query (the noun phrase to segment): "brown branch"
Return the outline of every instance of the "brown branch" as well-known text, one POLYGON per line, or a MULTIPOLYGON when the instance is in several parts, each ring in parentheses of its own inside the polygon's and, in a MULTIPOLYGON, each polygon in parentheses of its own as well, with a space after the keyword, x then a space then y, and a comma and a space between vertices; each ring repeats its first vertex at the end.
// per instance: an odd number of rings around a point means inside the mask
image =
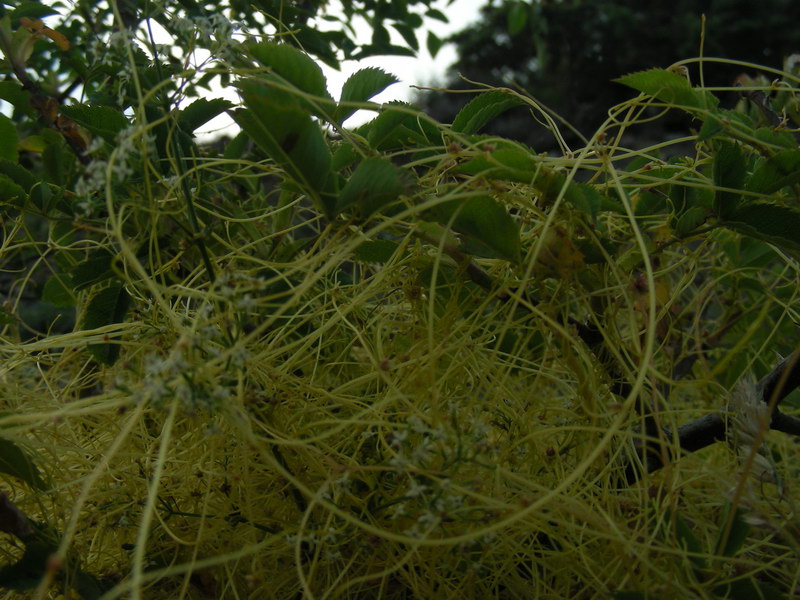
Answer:
MULTIPOLYGON (((680 457, 681 452, 691 453, 727 439, 727 426, 725 418, 720 414, 708 414, 679 427, 677 432, 680 451, 667 448, 652 437, 638 448, 646 473, 651 473, 665 466, 665 458, 671 461, 680 457)), ((777 405, 794 390, 800 387, 800 347, 789 357, 781 361, 770 373, 757 383, 756 388, 762 400, 772 409, 769 428, 793 435, 800 436, 800 419, 780 412, 777 405)), ((625 468, 625 480, 629 485, 641 479, 640 469, 631 461, 625 468)), ((664 427, 661 438, 671 439, 672 433, 664 427)))

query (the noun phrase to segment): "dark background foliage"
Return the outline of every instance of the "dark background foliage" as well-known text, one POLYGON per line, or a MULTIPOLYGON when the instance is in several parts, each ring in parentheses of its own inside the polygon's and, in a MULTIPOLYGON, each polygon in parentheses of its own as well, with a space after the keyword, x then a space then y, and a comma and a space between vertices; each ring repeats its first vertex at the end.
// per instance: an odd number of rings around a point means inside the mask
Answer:
MULTIPOLYGON (((562 116, 588 137, 603 120, 609 107, 630 97, 630 91, 611 80, 634 71, 671 64, 701 54, 701 14, 706 16, 703 56, 753 62, 781 69, 785 57, 800 51, 800 29, 791 25, 800 21, 800 2, 789 0, 771 0, 755 3, 743 0, 679 0, 668 3, 651 3, 632 0, 601 2, 583 0, 528 2, 513 0, 489 1, 481 11, 481 17, 475 24, 451 36, 460 57, 442 86, 452 89, 469 89, 475 86, 460 79, 458 73, 475 82, 520 87, 562 116)), ((555 149, 552 135, 532 120, 527 110, 520 108, 497 120, 491 132, 523 141, 542 151, 555 149)), ((437 119, 447 123, 471 96, 465 94, 423 94, 416 100, 437 119)), ((706 86, 731 86, 736 76, 749 70, 741 66, 713 64, 703 71, 706 86)), ((657 121, 658 130, 646 133, 659 138, 671 128, 685 130, 685 119, 677 114, 671 119, 657 121)), ((690 70, 693 83, 699 83, 699 71, 694 64, 690 70)), ((577 139, 564 129, 568 141, 577 139)), ((733 102, 733 93, 722 101, 733 102)))

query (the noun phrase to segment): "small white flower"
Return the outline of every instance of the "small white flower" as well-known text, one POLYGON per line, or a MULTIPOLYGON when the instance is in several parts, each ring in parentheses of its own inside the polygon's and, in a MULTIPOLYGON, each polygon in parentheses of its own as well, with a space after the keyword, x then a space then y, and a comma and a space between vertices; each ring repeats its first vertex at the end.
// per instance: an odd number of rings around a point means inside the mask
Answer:
POLYGON ((257 306, 257 301, 253 298, 251 294, 248 293, 243 296, 237 299, 233 304, 235 309, 245 311, 255 309, 257 306))
POLYGON ((238 368, 243 368, 251 356, 250 352, 243 346, 239 345, 234 348, 231 354, 231 364, 238 368))
POLYGON ((412 478, 411 483, 407 492, 405 496, 411 497, 415 497, 420 496, 427 490, 427 486, 418 482, 412 478))
POLYGON ((408 424, 414 432, 419 433, 426 433, 430 430, 425 423, 416 415, 411 415, 407 420, 408 424))

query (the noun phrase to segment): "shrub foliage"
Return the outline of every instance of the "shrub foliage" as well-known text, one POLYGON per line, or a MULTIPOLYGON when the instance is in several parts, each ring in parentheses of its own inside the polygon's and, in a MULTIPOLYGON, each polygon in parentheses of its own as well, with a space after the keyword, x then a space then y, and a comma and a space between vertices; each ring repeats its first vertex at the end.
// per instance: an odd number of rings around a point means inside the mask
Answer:
POLYGON ((720 107, 715 92, 689 82, 716 62, 697 59, 620 76, 632 93, 582 147, 568 147, 549 113, 523 92, 479 86, 451 124, 438 123, 410 104, 369 101, 397 79, 377 67, 359 70, 334 99, 318 62, 378 53, 414 52, 422 17, 443 18, 428 2, 345 2, 346 19, 366 14, 376 34, 367 45, 352 43, 345 24, 327 30, 323 3, 230 2, 223 13, 193 2, 136 4, 117 0, 105 14, 101 4, 7 3, 0 18, 1 98, 14 109, 0 118, 1 320, 0 513, 4 557, 0 585, 10 598, 21 589, 40 599, 63 592, 79 598, 546 598, 792 597, 797 591, 796 466, 797 311, 800 198, 798 76, 793 64, 740 80, 741 101, 733 110, 720 107), (548 125, 563 151, 552 157, 513 141, 480 133, 491 120, 516 105, 548 125), (693 124, 683 138, 637 151, 626 147, 625 134, 669 111, 686 113, 693 124), (222 112, 231 115, 242 131, 212 144, 199 144, 196 131, 222 112), (354 129, 344 123, 356 109, 370 110, 373 119, 354 129), (236 87, 238 102, 215 97, 219 85, 236 87), (173 36, 173 44, 155 43, 156 22, 173 36), (408 46, 392 45, 387 27, 394 27, 408 46), (667 160, 672 143, 693 150, 667 160))

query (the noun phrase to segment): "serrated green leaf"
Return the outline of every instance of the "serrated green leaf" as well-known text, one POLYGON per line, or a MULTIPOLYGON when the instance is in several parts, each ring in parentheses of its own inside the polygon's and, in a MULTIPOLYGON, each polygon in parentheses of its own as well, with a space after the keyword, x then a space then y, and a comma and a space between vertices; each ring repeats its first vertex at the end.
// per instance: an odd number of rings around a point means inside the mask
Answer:
POLYGON ((354 146, 348 142, 343 142, 338 147, 333 154, 331 167, 334 172, 338 172, 352 164, 359 159, 360 155, 354 146))
POLYGON ((0 113, 0 159, 8 160, 12 162, 17 162, 18 158, 18 136, 16 128, 11 120, 6 116, 0 113))
POLYGON ((452 125, 452 130, 466 134, 476 133, 487 123, 510 108, 524 104, 518 96, 498 90, 493 90, 481 94, 466 104, 457 114, 452 125))
POLYGON ((361 244, 356 248, 354 254, 357 261, 368 262, 384 263, 388 261, 392 258, 399 247, 399 243, 389 240, 371 240, 361 244))
POLYGON ((519 2, 515 2, 511 6, 507 14, 507 30, 510 36, 518 34, 524 28, 527 23, 529 8, 525 3, 519 2))
POLYGON ((784 130, 777 130, 770 127, 760 127, 755 130, 754 137, 766 145, 781 148, 792 149, 796 149, 798 144, 791 132, 784 130))
POLYGON ((453 172, 471 175, 478 175, 491 179, 499 179, 512 182, 531 184, 538 178, 543 169, 539 167, 536 159, 528 152, 516 147, 499 147, 493 151, 484 153, 454 167, 453 172))
POLYGON ((114 143, 118 134, 130 124, 128 118, 122 113, 115 109, 105 106, 92 106, 83 104, 81 105, 63 106, 61 110, 68 117, 95 135, 99 135, 109 143, 114 143))
POLYGON ((71 280, 67 274, 55 274, 48 279, 43 288, 41 299, 54 305, 61 308, 70 307, 75 305, 75 297, 71 290, 71 280))
POLYGON ((384 111, 367 124, 367 139, 372 147, 378 149, 392 149, 402 145, 400 131, 401 126, 414 121, 416 117, 412 114, 413 106, 403 102, 393 101, 384 106, 384 111))
POLYGON ((179 124, 185 133, 192 133, 198 128, 233 106, 231 102, 227 100, 219 98, 208 100, 204 98, 199 98, 193 102, 182 111, 178 119, 179 124))
POLYGON ((435 58, 445 42, 430 30, 427 35, 426 42, 426 47, 428 51, 432 58, 435 58))
POLYGON ((715 115, 709 115, 703 122, 703 124, 700 129, 697 136, 697 141, 701 142, 712 138, 723 131, 724 131, 725 127, 721 120, 715 115))
POLYGON ((24 189, 15 183, 11 178, 4 174, 0 174, 0 202, 9 204, 20 207, 23 206, 24 202, 27 197, 27 194, 24 189))
POLYGON ((305 53, 287 44, 277 44, 269 41, 253 44, 248 47, 249 52, 263 65, 271 68, 275 74, 302 91, 322 98, 332 100, 327 88, 327 81, 319 65, 305 53))
MULTIPOLYGON (((745 181, 747 164, 744 154, 739 144, 722 139, 718 144, 714 157, 713 168, 713 180, 716 188, 728 188, 736 190, 741 189, 745 181)), ((734 212, 741 199, 741 193, 716 189, 712 205, 714 213, 723 218, 734 212)))
POLYGON ((34 186, 37 180, 29 171, 20 165, 11 161, 5 160, 0 160, 0 174, 8 176, 13 182, 21 187, 27 192, 34 186))
POLYGON ((383 91, 389 86, 399 81, 397 77, 376 67, 370 67, 360 70, 350 76, 343 86, 339 105, 334 112, 334 119, 340 123, 344 121, 355 112, 358 108, 344 105, 349 102, 364 102, 383 91))
POLYGON ((686 78, 675 72, 664 69, 651 69, 630 74, 614 80, 625 85, 668 104, 699 109, 708 109, 716 107, 718 100, 712 93, 694 89, 686 78))
POLYGON ((787 186, 800 182, 800 150, 784 150, 760 162, 746 184, 746 190, 753 192, 768 195, 776 192, 787 186))
POLYGON ((602 195, 590 185, 574 182, 568 183, 565 175, 542 166, 537 159, 529 152, 517 147, 500 147, 491 152, 480 155, 455 167, 453 172, 512 182, 524 183, 533 186, 546 203, 554 202, 564 188, 564 198, 575 207, 593 218, 601 210, 612 210, 618 208, 618 203, 602 195))
POLYGON ((254 80, 239 81, 246 109, 240 109, 231 113, 234 119, 250 137, 279 165, 283 168, 291 182, 307 193, 330 218, 335 212, 335 202, 325 189, 331 180, 331 154, 320 126, 294 95, 254 80))
POLYGON ((462 199, 450 200, 436 206, 431 212, 438 222, 451 227, 456 231, 466 235, 493 252, 497 256, 512 262, 518 261, 520 253, 520 241, 518 227, 507 211, 500 203, 490 196, 475 196, 462 199))
POLYGON ((86 259, 75 266, 69 275, 74 291, 80 291, 114 276, 112 265, 114 254, 106 249, 103 248, 92 251, 86 259))
POLYGON ((771 243, 780 248, 796 251, 800 250, 800 211, 781 206, 765 203, 757 202, 741 206, 723 222, 725 226, 738 232, 771 243))
POLYGON ((698 227, 705 222, 708 216, 708 212, 704 207, 694 206, 683 212, 674 225, 675 233, 679 238, 687 237, 698 227))
POLYGON ((4 438, 0 438, 0 472, 16 477, 25 482, 32 487, 39 490, 45 490, 47 487, 36 466, 32 458, 27 455, 21 448, 12 442, 4 438))
MULTIPOLYGON (((86 307, 86 312, 82 324, 82 330, 94 329, 108 325, 124 322, 126 315, 131 304, 131 298, 121 281, 114 281, 111 285, 103 289, 94 295, 86 307)), ((101 363, 110 366, 119 358, 120 348, 118 344, 117 343, 90 344, 89 349, 96 360, 101 363)))
POLYGON ((405 192, 411 179, 410 175, 406 170, 396 166, 387 159, 376 157, 371 157, 362 161, 356 168, 341 191, 337 205, 337 213, 348 207, 354 205, 361 217, 367 217, 384 207, 394 202, 399 196, 405 192))

